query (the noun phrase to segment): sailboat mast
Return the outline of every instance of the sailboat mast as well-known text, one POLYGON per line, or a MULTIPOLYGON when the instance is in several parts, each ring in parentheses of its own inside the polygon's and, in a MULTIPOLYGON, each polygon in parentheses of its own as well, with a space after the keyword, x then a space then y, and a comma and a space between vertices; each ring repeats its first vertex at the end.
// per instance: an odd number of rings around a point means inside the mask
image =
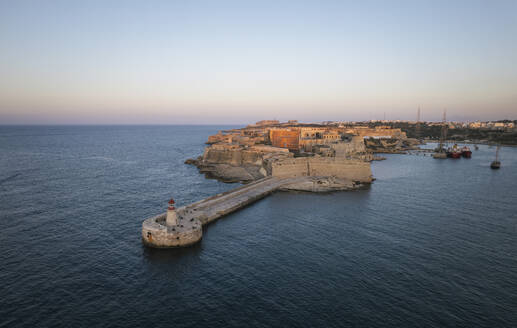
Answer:
POLYGON ((445 142, 446 136, 446 111, 444 110, 442 121, 441 135, 440 138, 439 151, 442 151, 444 142, 445 142))

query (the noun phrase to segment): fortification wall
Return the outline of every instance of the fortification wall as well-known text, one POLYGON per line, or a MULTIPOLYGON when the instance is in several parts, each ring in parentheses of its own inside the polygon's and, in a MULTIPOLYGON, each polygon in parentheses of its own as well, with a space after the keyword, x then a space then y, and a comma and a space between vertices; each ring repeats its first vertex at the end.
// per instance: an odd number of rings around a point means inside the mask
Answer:
POLYGON ((264 155, 270 152, 289 155, 288 149, 277 148, 268 146, 262 146, 252 147, 247 149, 239 147, 225 146, 218 145, 217 144, 206 148, 203 157, 203 162, 206 164, 228 164, 234 166, 239 166, 248 164, 253 165, 262 165, 263 161, 262 160, 264 155))
POLYGON ((350 142, 330 143, 330 147, 335 150, 335 157, 342 158, 353 154, 362 153, 366 153, 366 148, 364 143, 363 138, 354 136, 350 142))
POLYGON ((223 163, 232 165, 236 166, 241 165, 242 161, 242 153, 240 149, 233 149, 229 148, 225 149, 219 149, 214 147, 214 146, 205 148, 205 151, 203 157, 203 162, 212 164, 219 163, 223 163))
POLYGON ((250 148, 251 150, 263 153, 280 153, 289 154, 289 150, 284 148, 275 147, 267 145, 256 145, 250 148))
POLYGON ((200 221, 196 219, 190 220, 184 220, 180 217, 180 223, 175 226, 169 227, 165 225, 165 220, 166 214, 162 214, 157 216, 146 219, 142 225, 142 239, 145 244, 150 246, 159 248, 162 247, 183 247, 191 245, 199 241, 202 237, 202 226, 200 221))
POLYGON ((272 176, 277 177, 324 176, 331 176, 339 178, 346 179, 353 181, 368 182, 372 182, 372 175, 370 163, 362 161, 350 160, 337 158, 315 157, 311 158, 307 157, 301 158, 290 158, 275 162, 271 164, 271 172, 272 176))
POLYGON ((345 132, 348 133, 355 134, 361 137, 370 137, 393 138, 398 138, 405 139, 407 138, 406 133, 399 128, 391 128, 379 127, 373 128, 359 127, 355 127, 346 130, 345 132))
POLYGON ((308 171, 308 160, 307 156, 302 158, 291 158, 285 159, 271 163, 271 175, 275 177, 295 177, 308 176, 309 172, 308 171))
POLYGON ((243 150, 241 153, 241 163, 244 164, 262 165, 262 154, 256 151, 250 150, 243 150))
POLYGON ((335 158, 327 158, 324 157, 320 158, 311 158, 309 161, 309 176, 331 176, 346 179, 353 181, 368 182, 372 182, 372 175, 370 163, 361 161, 346 160, 335 158))

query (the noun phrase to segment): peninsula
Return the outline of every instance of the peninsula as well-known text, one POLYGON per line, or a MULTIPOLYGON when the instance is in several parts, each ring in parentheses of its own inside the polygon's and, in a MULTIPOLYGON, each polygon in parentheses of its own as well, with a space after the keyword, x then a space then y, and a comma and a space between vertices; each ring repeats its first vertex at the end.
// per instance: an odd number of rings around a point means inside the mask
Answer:
MULTIPOLYGON (((209 178, 215 178, 225 182, 237 182, 246 183, 269 176, 301 176, 325 178, 330 189, 341 189, 335 178, 354 181, 367 182, 369 178, 350 168, 369 167, 368 163, 376 158, 373 153, 396 153, 415 148, 418 143, 415 139, 409 139, 401 129, 382 126, 373 127, 353 125, 347 126, 340 124, 331 125, 325 124, 305 124, 292 121, 281 123, 275 120, 259 121, 242 129, 225 130, 208 137, 207 146, 202 156, 195 159, 188 159, 185 163, 195 165, 209 178)), ((315 192, 314 188, 302 189, 315 192)))
POLYGON ((204 154, 194 159, 187 159, 184 163, 194 165, 209 178, 215 178, 225 182, 240 182, 244 185, 228 192, 216 195, 189 205, 176 209, 172 198, 166 213, 149 218, 143 222, 142 231, 143 242, 150 247, 177 247, 188 246, 202 239, 202 226, 239 209, 278 190, 291 191, 323 192, 353 190, 369 184, 373 181, 370 162, 376 159, 374 152, 398 152, 415 148, 418 141, 408 138, 399 128, 373 127, 314 124, 304 124, 293 121, 282 123, 275 120, 267 120, 239 129, 226 130, 208 137, 204 154))

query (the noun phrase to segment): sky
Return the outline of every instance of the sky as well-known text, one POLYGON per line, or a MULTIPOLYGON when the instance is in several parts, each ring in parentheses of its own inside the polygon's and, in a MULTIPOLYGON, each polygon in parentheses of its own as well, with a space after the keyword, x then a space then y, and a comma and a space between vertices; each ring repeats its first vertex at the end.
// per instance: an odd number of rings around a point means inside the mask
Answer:
POLYGON ((381 1, 267 1, 195 1, 108 1, 80 0, 48 1, 0 0, 0 124, 245 124, 263 119, 296 120, 303 121, 392 119, 415 120, 420 106, 422 120, 440 120, 445 108, 450 120, 478 120, 517 119, 517 0, 381 1))

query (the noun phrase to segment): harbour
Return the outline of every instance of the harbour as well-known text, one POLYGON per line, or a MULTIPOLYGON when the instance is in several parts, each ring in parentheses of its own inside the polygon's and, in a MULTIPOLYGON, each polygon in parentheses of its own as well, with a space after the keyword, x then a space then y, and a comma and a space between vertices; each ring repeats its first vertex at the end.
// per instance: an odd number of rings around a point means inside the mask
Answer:
POLYGON ((158 326, 169 326, 173 317, 177 326, 202 325, 209 322, 237 328, 244 320, 252 320, 257 327, 274 326, 283 312, 285 325, 304 325, 338 327, 344 325, 375 325, 381 320, 389 320, 393 326, 444 326, 511 327, 516 320, 513 307, 517 263, 515 257, 515 185, 517 166, 517 147, 502 147, 499 154, 503 165, 499 171, 489 169, 496 148, 481 144, 471 159, 438 161, 426 156, 384 154, 385 160, 372 162, 373 184, 351 192, 316 193, 308 192, 276 192, 203 226, 202 240, 189 247, 169 249, 150 248, 142 244, 142 220, 154 213, 164 213, 169 198, 174 197, 178 209, 241 186, 205 178, 196 167, 183 164, 184 160, 202 153, 207 136, 229 126, 144 126, 139 127, 13 127, 0 129, 2 156, 0 160, 3 170, 0 179, 0 227, 3 232, 0 273, 2 277, 0 318, 25 326, 101 326, 108 321, 143 327, 151 321, 158 326), (29 300, 38 299, 40 306, 34 308, 29 300), (164 304, 177 304, 160 312, 164 304))
POLYGON ((515 39, 517 28, 517 1, 267 1, 26 1, 0 1, 2 52, 0 86, 0 328, 66 327, 291 328, 305 327, 444 328, 517 328, 517 143, 515 39))

